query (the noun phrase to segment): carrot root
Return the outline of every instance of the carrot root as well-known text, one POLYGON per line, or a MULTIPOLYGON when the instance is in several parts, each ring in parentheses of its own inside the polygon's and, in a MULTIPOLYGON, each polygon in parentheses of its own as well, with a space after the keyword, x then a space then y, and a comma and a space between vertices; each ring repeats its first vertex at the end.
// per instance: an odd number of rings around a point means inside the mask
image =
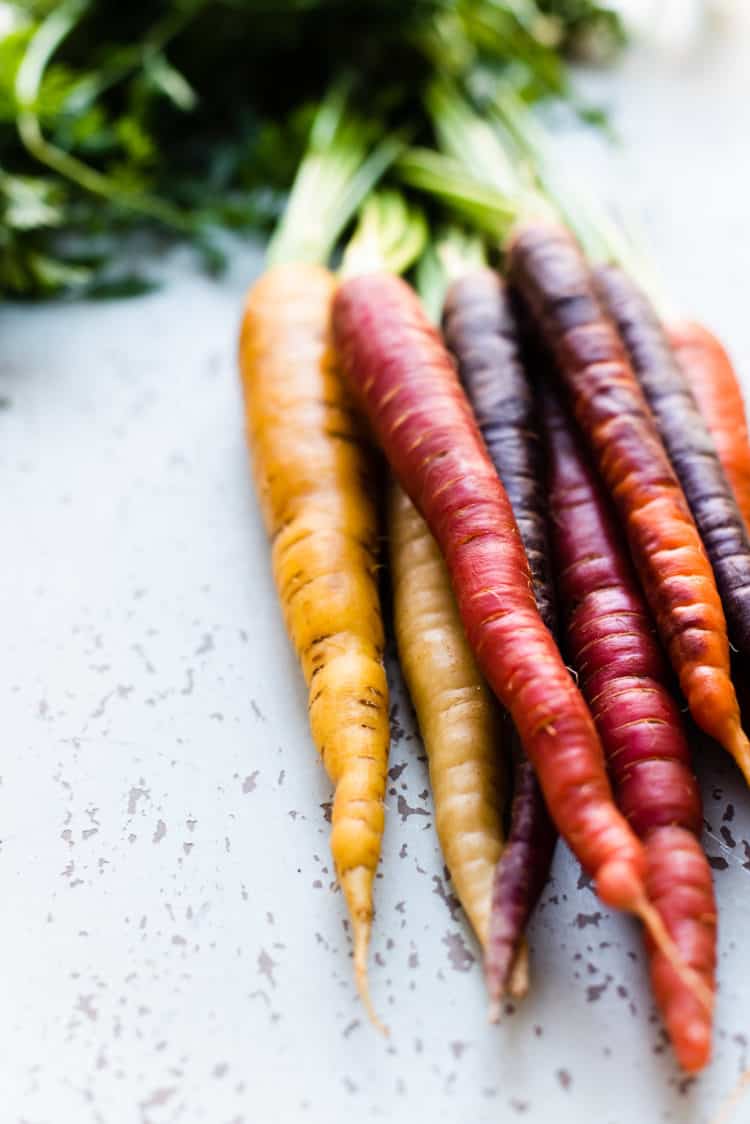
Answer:
POLYGON ((507 990, 511 998, 518 999, 524 998, 528 994, 530 969, 529 964, 529 948, 526 940, 522 939, 519 944, 509 977, 507 990))
MULTIPOLYGON (((350 911, 352 920, 354 968, 356 988, 363 1006, 373 1027, 385 1036, 389 1036, 389 1030, 379 1018, 376 1012, 370 996, 367 964, 372 925, 372 919, 370 915, 350 911)), ((342 890, 347 897, 347 885, 345 877, 342 881, 342 890)), ((357 872, 351 870, 350 875, 357 872)))
POLYGON ((750 742, 739 722, 737 722, 732 733, 727 735, 726 745, 741 771, 748 785, 750 785, 750 742))
POLYGON ((687 989, 695 996, 708 1013, 712 1013, 714 1005, 714 996, 711 990, 694 970, 688 966, 680 955, 676 945, 669 933, 659 912, 644 895, 631 905, 630 909, 641 921, 662 955, 666 958, 687 989))
POLYGON ((645 896, 646 851, 614 804, 601 745, 590 714, 538 612, 531 585, 531 574, 508 497, 490 460, 451 359, 409 285, 392 276, 375 274, 342 282, 333 301, 333 335, 343 369, 398 480, 428 524, 446 560, 466 633, 481 670, 514 721, 525 750, 537 772, 546 803, 559 829, 587 870, 595 875, 616 861, 620 883, 627 880, 630 891, 645 896))

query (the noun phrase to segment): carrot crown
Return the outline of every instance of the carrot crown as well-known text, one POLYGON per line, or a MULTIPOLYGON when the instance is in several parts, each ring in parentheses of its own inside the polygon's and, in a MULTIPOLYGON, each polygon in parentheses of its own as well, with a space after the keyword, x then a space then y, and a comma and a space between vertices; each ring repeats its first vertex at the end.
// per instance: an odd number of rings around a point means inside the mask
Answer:
POLYGON ((339 273, 344 277, 381 270, 398 274, 405 273, 424 250, 428 239, 428 227, 422 211, 409 204, 401 193, 392 188, 374 193, 367 198, 360 211, 357 227, 344 252, 339 273))
POLYGON ((344 229, 389 166, 404 148, 404 140, 397 136, 383 136, 379 125, 346 110, 352 81, 348 79, 334 84, 320 106, 312 125, 307 151, 297 170, 284 214, 268 246, 267 259, 270 265, 286 262, 326 263, 344 229))
POLYGON ((612 219, 600 202, 578 182, 563 174, 552 155, 550 137, 536 114, 531 111, 509 84, 500 84, 487 102, 486 111, 498 141, 524 160, 539 189, 554 206, 562 220, 576 236, 589 260, 595 263, 612 262, 619 264, 648 294, 655 307, 664 308, 666 302, 644 249, 638 244, 633 232, 612 219))
POLYGON ((451 282, 468 272, 486 265, 487 259, 482 238, 453 224, 440 229, 426 249, 416 267, 415 284, 424 308, 433 322, 438 323, 441 317, 446 293, 451 282))

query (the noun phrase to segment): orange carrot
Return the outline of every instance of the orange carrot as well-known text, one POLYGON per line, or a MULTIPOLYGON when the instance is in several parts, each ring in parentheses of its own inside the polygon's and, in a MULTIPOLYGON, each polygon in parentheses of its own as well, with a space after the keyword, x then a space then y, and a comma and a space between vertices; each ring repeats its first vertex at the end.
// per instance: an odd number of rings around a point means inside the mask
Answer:
POLYGON ((750 443, 744 401, 730 357, 715 335, 698 323, 686 321, 668 324, 670 341, 714 440, 722 466, 732 488, 745 523, 750 530, 750 443))

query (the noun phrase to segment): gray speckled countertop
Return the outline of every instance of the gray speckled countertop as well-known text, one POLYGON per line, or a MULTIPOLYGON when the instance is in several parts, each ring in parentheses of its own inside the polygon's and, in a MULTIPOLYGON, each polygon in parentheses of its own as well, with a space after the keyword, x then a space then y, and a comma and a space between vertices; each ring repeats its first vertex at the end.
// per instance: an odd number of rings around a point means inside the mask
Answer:
MULTIPOLYGON (((341 898, 333 889, 326 817, 329 789, 307 734, 304 693, 272 593, 268 554, 249 479, 235 366, 235 339, 242 293, 261 262, 258 254, 244 249, 221 283, 199 276, 181 251, 163 267, 170 282, 155 295, 129 302, 0 310, 0 488, 3 748, 0 767, 0 994, 1 1124, 250 1124, 383 1118, 393 1121, 639 1124, 667 1121, 705 1124, 749 1058, 750 800, 724 757, 702 762, 708 842, 721 906, 721 977, 714 1064, 698 1082, 682 1078, 670 1056, 647 989, 640 938, 633 924, 602 909, 562 846, 532 930, 534 994, 491 1029, 476 952, 444 871, 434 835, 425 764, 402 690, 394 684, 391 782, 371 974, 374 999, 393 1031, 387 1042, 369 1030, 354 994, 341 898)), ((584 138, 571 144, 593 176, 631 204, 647 227, 656 261, 675 296, 723 333, 741 369, 750 372, 750 314, 745 278, 750 247, 750 148, 746 142, 750 37, 738 33, 708 44, 691 64, 634 54, 617 75, 591 78, 591 89, 611 103, 626 143, 620 155, 606 157, 584 138)), ((750 1101, 735 1118, 750 1121, 750 1101)))

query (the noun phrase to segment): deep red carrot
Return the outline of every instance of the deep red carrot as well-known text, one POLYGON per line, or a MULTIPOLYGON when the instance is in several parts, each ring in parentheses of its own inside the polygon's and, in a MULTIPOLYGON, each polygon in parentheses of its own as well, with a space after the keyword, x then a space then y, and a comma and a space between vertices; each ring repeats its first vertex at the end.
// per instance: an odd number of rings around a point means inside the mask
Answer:
POLYGON ((375 274, 342 282, 333 303, 334 338, 344 372, 357 393, 396 476, 426 520, 446 559, 467 636, 488 682, 510 713, 541 782, 547 803, 559 829, 588 872, 594 876, 600 897, 611 905, 642 914, 650 910, 645 897, 645 857, 642 847, 614 805, 598 738, 586 706, 539 615, 533 595, 528 564, 507 496, 491 463, 448 353, 409 286, 392 276, 375 274))
MULTIPOLYGON (((542 395, 548 450, 553 538, 560 604, 567 649, 600 735, 619 807, 646 846, 649 863, 647 889, 682 957, 713 993, 716 951, 716 911, 709 865, 699 842, 702 820, 700 791, 691 767, 686 731, 679 708, 669 689, 669 676, 644 598, 609 503, 580 449, 572 424, 548 389, 542 395)), ((707 1063, 710 1054, 711 1014, 650 941, 649 954, 653 986, 680 1063, 693 1072, 707 1063)))
POLYGON ((731 681, 726 623, 711 567, 685 498, 663 446, 652 415, 615 328, 600 303, 591 274, 576 242, 563 228, 536 223, 522 228, 511 242, 509 254, 512 280, 523 298, 549 351, 602 478, 618 509, 632 555, 661 636, 696 722, 731 752, 750 783, 750 746, 741 726, 736 696, 731 681))
MULTIPOLYGON (((445 339, 458 364, 459 375, 471 403, 485 444, 509 499, 531 570, 535 600, 544 624, 555 633, 554 589, 550 574, 541 448, 532 389, 524 371, 518 330, 507 289, 497 273, 484 267, 470 271, 452 284, 446 295, 442 322, 445 339)), ((547 879, 554 849, 555 834, 533 769, 514 732, 514 793, 507 843, 496 868, 485 968, 490 995, 496 1005, 506 987, 517 946, 547 879)))
POLYGON ((732 488, 747 528, 750 528, 750 442, 743 396, 730 357, 716 336, 700 324, 687 321, 671 323, 667 327, 669 338, 685 377, 688 381, 713 438, 722 466, 732 488))
POLYGON ((649 300, 623 269, 615 265, 604 265, 595 270, 597 288, 624 341, 635 372, 657 423, 665 447, 681 485, 711 563, 727 621, 730 639, 736 648, 746 654, 750 654, 750 539, 730 485, 724 472, 712 437, 687 380, 670 345, 667 335, 649 300))

